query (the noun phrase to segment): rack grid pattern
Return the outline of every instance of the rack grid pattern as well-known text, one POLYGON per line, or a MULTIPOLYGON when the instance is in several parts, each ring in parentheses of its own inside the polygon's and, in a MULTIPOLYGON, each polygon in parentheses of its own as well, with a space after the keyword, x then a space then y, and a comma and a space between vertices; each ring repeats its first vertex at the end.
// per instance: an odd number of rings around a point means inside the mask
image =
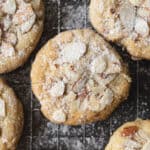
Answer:
POLYGON ((127 53, 127 52, 122 50, 122 48, 116 45, 112 44, 112 46, 116 48, 123 57, 126 62, 128 63, 131 76, 133 80, 130 94, 128 100, 118 107, 116 111, 105 121, 95 123, 91 124, 74 127, 65 126, 61 125, 55 125, 51 123, 43 117, 40 111, 40 105, 33 94, 31 89, 30 78, 30 73, 31 65, 34 60, 36 54, 39 49, 51 38, 62 31, 79 28, 92 28, 89 22, 88 16, 88 12, 89 0, 45 0, 45 14, 46 12, 44 32, 41 39, 36 49, 31 56, 27 63, 22 67, 11 73, 4 75, 10 84, 15 90, 18 96, 24 105, 25 119, 24 132, 18 147, 18 150, 103 150, 114 130, 122 124, 127 121, 133 120, 137 118, 141 118, 145 119, 150 118, 150 92, 149 94, 150 86, 150 62, 146 61, 133 61, 127 53))

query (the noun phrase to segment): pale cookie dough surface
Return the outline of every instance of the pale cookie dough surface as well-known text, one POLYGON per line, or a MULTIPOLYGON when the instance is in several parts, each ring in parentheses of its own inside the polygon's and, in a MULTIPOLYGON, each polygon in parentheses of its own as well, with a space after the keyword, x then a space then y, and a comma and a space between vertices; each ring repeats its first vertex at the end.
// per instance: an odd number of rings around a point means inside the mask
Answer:
POLYGON ((5 80, 4 82, 1 78, 0 80, 0 150, 15 150, 17 146, 17 144, 21 135, 22 130, 23 126, 23 110, 22 105, 16 97, 12 89, 6 85, 5 80))
POLYGON ((128 52, 133 56, 139 58, 146 59, 150 59, 150 1, 148 0, 121 0, 123 1, 117 0, 91 0, 90 9, 90 19, 93 25, 97 31, 101 34, 108 40, 120 43, 127 48, 128 52))
POLYGON ((3 73, 11 71, 17 68, 22 65, 26 61, 30 54, 34 49, 41 35, 43 29, 43 25, 44 11, 42 0, 1 0, 0 3, 0 73, 3 73))
POLYGON ((109 143, 105 149, 106 150, 149 150, 150 148, 150 120, 136 120, 138 121, 130 122, 129 122, 120 127, 113 135, 110 139, 109 143))
POLYGON ((109 44, 104 41, 100 36, 91 30, 85 29, 83 30, 73 30, 61 33, 52 39, 41 49, 37 55, 35 60, 32 66, 31 74, 32 88, 34 93, 40 102, 41 104, 41 110, 46 117, 53 122, 67 124, 72 125, 76 125, 105 119, 123 100, 127 98, 130 85, 130 78, 128 75, 126 66, 123 63, 120 57, 109 44))

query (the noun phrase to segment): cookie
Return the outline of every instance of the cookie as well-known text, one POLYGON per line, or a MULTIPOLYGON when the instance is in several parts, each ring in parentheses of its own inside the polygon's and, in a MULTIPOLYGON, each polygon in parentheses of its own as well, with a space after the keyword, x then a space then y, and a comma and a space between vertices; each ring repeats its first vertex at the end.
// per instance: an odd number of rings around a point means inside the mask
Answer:
POLYGON ((99 120, 103 120, 107 118, 111 113, 121 102, 127 98, 130 85, 130 79, 126 65, 122 61, 120 57, 112 47, 97 34, 92 31, 93 30, 84 29, 82 30, 74 30, 68 31, 61 33, 52 39, 48 41, 46 45, 40 50, 36 57, 35 61, 33 63, 31 73, 32 88, 35 95, 41 104, 41 110, 46 118, 55 123, 61 124, 76 125, 93 122, 99 120))
POLYGON ((31 53, 34 49, 41 35, 43 28, 43 24, 44 12, 42 0, 1 0, 0 3, 0 73, 10 72, 11 71, 15 69, 24 64, 27 59, 31 53))
POLYGON ((22 105, 15 95, 15 94, 11 88, 7 85, 3 79, 0 79, 0 150, 14 150, 16 149, 19 138, 20 138, 23 127, 24 117, 23 116, 23 110, 22 105))
POLYGON ((149 0, 126 0, 122 1, 118 0, 113 1, 111 0, 91 0, 90 9, 89 13, 91 22, 95 29, 101 34, 108 40, 111 41, 116 42, 123 45, 132 56, 141 59, 146 59, 150 60, 150 4, 149 0))
POLYGON ((115 132, 110 139, 109 143, 106 147, 105 150, 149 150, 150 148, 150 120, 137 120, 133 122, 129 122, 125 124, 115 131, 115 132))

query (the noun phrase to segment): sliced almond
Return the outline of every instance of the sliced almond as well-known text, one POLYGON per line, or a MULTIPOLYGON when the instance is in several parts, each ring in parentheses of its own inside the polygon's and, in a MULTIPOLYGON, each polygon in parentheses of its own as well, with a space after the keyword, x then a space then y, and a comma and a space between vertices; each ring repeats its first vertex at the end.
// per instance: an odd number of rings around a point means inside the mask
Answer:
POLYGON ((0 43, 1 45, 2 35, 2 31, 0 27, 0 43))
POLYGON ((135 31, 141 35, 141 36, 145 37, 149 35, 149 27, 147 22, 143 19, 139 17, 137 17, 135 23, 135 31))
POLYGON ((122 69, 120 60, 115 54, 110 52, 111 51, 105 50, 103 53, 104 57, 105 56, 107 63, 107 67, 105 71, 105 73, 106 75, 120 73, 122 69))
POLYGON ((6 2, 4 4, 3 8, 4 12, 10 14, 14 14, 16 10, 16 1, 14 0, 6 0, 6 2))
POLYGON ((88 106, 89 110, 97 112, 100 110, 100 104, 98 99, 95 99, 97 98, 93 95, 91 95, 89 102, 89 108, 88 106))
POLYGON ((31 4, 29 4, 23 3, 18 10, 14 16, 13 20, 14 24, 19 25, 21 29, 22 33, 26 33, 27 32, 31 29, 35 22, 36 18, 36 16, 32 8, 31 4))
POLYGON ((17 42, 17 37, 15 33, 6 33, 4 37, 4 41, 5 41, 12 44, 13 45, 15 45, 17 42))
POLYGON ((125 150, 132 150, 141 149, 142 148, 142 144, 138 143, 138 142, 131 139, 127 139, 124 144, 124 146, 125 150))
POLYGON ((20 26, 22 34, 23 33, 25 33, 29 31, 32 27, 36 19, 36 16, 34 15, 31 17, 30 18, 27 22, 25 22, 20 26))
POLYGON ((109 83, 115 79, 116 75, 117 74, 111 74, 107 75, 103 74, 98 74, 100 75, 94 75, 94 79, 96 80, 99 85, 101 85, 105 86, 109 84, 109 83))
POLYGON ((89 102, 86 98, 84 101, 81 101, 80 108, 81 111, 86 111, 89 107, 89 102))
POLYGON ((77 95, 73 92, 71 91, 65 98, 66 101, 74 101, 75 100, 77 95))
POLYGON ((58 97, 63 95, 65 90, 65 86, 63 82, 61 81, 59 81, 55 83, 50 90, 50 95, 53 97, 58 97))
POLYGON ((150 21, 150 13, 149 9, 141 7, 140 7, 137 12, 138 15, 146 20, 150 21))
POLYGON ((104 1, 100 0, 102 1, 99 1, 99 11, 101 14, 104 10, 104 1))
POLYGON ((86 82, 87 84, 88 79, 86 75, 83 75, 78 81, 77 80, 73 86, 73 90, 75 93, 79 93, 80 91, 86 87, 86 82))
POLYGON ((143 0, 129 0, 131 3, 132 4, 135 6, 140 6, 142 4, 143 0))
POLYGON ((150 150, 150 141, 148 141, 143 147, 141 150, 150 150))
POLYGON ((86 45, 84 43, 80 42, 72 42, 74 43, 69 43, 65 45, 62 49, 61 54, 62 60, 63 62, 67 62, 72 63, 80 59, 80 57, 82 57, 86 51, 86 45))
POLYGON ((143 140, 144 141, 149 141, 150 139, 150 135, 146 134, 143 130, 139 130, 137 134, 141 140, 142 138, 143 140))
POLYGON ((64 71, 63 69, 65 76, 66 76, 68 80, 73 82, 77 80, 78 80, 80 74, 76 72, 73 70, 71 70, 70 66, 68 66, 64 67, 64 71))
POLYGON ((0 99, 0 117, 5 117, 6 115, 5 104, 4 100, 0 99))
POLYGON ((140 129, 136 126, 131 126, 123 128, 123 132, 122 130, 121 135, 125 137, 128 136, 132 136, 140 129))
POLYGON ((6 31, 10 28, 12 22, 10 16, 6 15, 8 16, 4 17, 2 23, 3 21, 3 26, 4 26, 3 30, 6 31))
POLYGON ((120 9, 120 17, 122 24, 128 31, 132 31, 134 27, 135 18, 136 12, 136 8, 132 5, 130 3, 124 2, 123 3, 120 9))
POLYGON ((103 94, 102 98, 100 100, 100 110, 102 110, 107 106, 111 104, 113 100, 113 93, 110 89, 106 89, 104 93, 103 94))
POLYGON ((150 6, 150 0, 144 0, 144 2, 142 6, 148 8, 149 10, 150 6))
POLYGON ((14 55, 15 54, 15 50, 13 46, 12 45, 12 44, 4 42, 2 42, 0 49, 0 53, 5 57, 10 57, 14 55))
POLYGON ((54 113, 52 115, 52 119, 57 122, 60 123, 62 123, 66 121, 66 115, 61 109, 59 110, 54 111, 54 113))
POLYGON ((105 58, 101 56, 100 56, 96 58, 92 61, 91 66, 91 72, 94 73, 100 73, 104 72, 107 66, 107 64, 105 58))

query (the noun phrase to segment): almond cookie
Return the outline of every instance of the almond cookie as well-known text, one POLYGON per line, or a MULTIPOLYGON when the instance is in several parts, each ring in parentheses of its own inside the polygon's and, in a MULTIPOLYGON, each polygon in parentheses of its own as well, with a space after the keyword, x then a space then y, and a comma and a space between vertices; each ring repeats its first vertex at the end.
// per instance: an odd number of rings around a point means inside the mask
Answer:
POLYGON ((150 60, 150 1, 148 0, 121 0, 123 1, 117 0, 91 0, 90 9, 90 19, 93 25, 98 32, 104 36, 107 40, 119 43, 126 47, 128 52, 133 56, 137 58, 150 60))
POLYGON ((130 85, 130 78, 128 75, 127 69, 119 55, 115 52, 113 48, 98 35, 91 30, 84 29, 82 30, 74 30, 68 31, 61 33, 52 39, 41 49, 37 55, 35 60, 32 66, 31 74, 32 88, 34 93, 40 102, 41 104, 41 110, 46 117, 53 122, 60 124, 77 125, 105 119, 121 102, 127 98, 130 85))
POLYGON ((112 136, 110 139, 109 143, 106 147, 105 150, 150 150, 150 120, 137 120, 133 122, 129 122, 125 124, 118 129, 117 130, 112 136))
POLYGON ((43 8, 42 0, 1 0, 0 3, 0 73, 3 73, 11 71, 15 69, 25 63, 25 62, 31 53, 34 49, 41 35, 43 28, 44 9, 43 8))
POLYGON ((15 150, 17 146, 17 144, 21 135, 22 130, 23 126, 23 110, 22 105, 18 99, 16 98, 15 94, 11 88, 7 86, 7 84, 1 78, 0 81, 0 150, 15 150))

